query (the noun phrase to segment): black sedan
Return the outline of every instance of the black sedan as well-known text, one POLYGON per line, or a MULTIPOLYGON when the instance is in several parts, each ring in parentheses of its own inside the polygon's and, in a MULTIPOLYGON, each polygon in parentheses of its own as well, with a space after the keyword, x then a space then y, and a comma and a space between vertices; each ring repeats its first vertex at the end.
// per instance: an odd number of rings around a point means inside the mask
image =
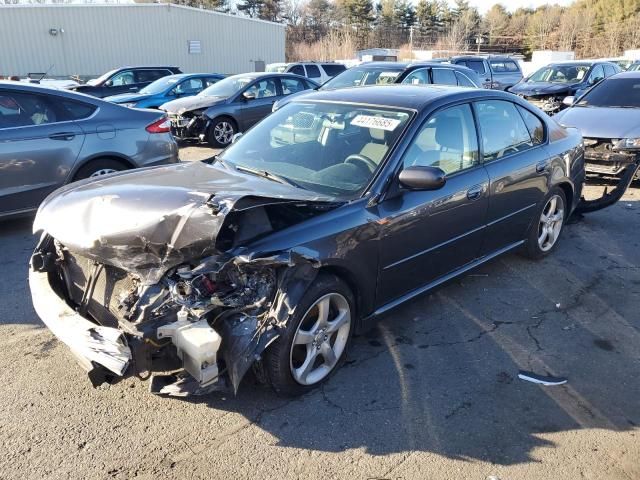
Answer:
POLYGON ((128 66, 109 71, 97 78, 87 81, 86 84, 69 87, 70 90, 102 98, 109 96, 128 93, 135 93, 159 79, 167 76, 182 73, 178 67, 172 66, 128 66))
POLYGON ((319 92, 294 101, 263 120, 213 161, 148 169, 61 188, 41 205, 33 229, 45 232, 31 260, 30 282, 35 310, 52 331, 76 353, 95 383, 133 374, 153 374, 152 392, 181 395, 237 386, 251 365, 280 393, 298 395, 323 383, 343 362, 354 331, 398 306, 499 255, 517 248, 536 260, 551 253, 580 198, 584 174, 583 151, 579 132, 565 129, 520 98, 500 91, 446 87, 389 86, 319 92), (160 372, 180 370, 169 377, 160 372))

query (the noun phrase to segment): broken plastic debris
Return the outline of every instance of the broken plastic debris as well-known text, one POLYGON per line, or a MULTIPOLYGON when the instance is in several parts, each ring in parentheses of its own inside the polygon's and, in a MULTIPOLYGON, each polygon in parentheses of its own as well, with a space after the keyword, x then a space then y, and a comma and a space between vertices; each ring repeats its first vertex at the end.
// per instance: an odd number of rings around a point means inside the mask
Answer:
POLYGON ((532 372, 524 371, 521 370, 518 375, 518 378, 527 381, 547 386, 551 386, 560 385, 567 383, 567 378, 563 377, 559 377, 539 375, 532 372))

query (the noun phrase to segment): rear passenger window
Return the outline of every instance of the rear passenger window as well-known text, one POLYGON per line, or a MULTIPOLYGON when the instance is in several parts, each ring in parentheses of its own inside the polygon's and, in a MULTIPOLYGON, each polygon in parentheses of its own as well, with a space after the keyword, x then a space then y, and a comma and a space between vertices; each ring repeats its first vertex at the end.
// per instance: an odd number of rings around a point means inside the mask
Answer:
POLYGON ((66 120, 81 120, 90 117, 94 113, 97 108, 96 106, 75 101, 61 99, 60 103, 64 111, 63 115, 66 120))
POLYGON ((476 102, 478 119, 480 127, 485 162, 502 158, 503 156, 523 151, 532 148, 534 144, 522 117, 513 103, 499 100, 476 102))
POLYGON ((167 70, 150 69, 146 70, 140 70, 136 72, 137 78, 137 83, 143 83, 152 82, 158 79, 166 76, 171 74, 171 72, 167 70))
POLYGON ((453 85, 458 85, 457 80, 455 74, 452 69, 447 69, 435 68, 432 70, 433 82, 434 84, 453 85))
POLYGON ((519 72, 519 68, 517 64, 513 61, 505 61, 504 63, 506 71, 511 72, 519 72))
POLYGON ((71 114, 65 107, 66 102, 52 95, 43 95, 27 93, 6 92, 0 92, 0 128, 9 128, 16 127, 35 126, 67 121, 72 119, 71 114))
POLYGON ((476 85, 465 75, 459 72, 455 72, 455 75, 457 79, 458 83, 459 86, 468 87, 476 87, 476 85))
POLYGON ((613 75, 617 73, 617 71, 614 66, 608 65, 606 65, 604 66, 605 70, 605 76, 608 77, 613 75))
POLYGON ((332 77, 346 70, 346 66, 342 64, 323 64, 322 66, 324 70, 327 75, 332 77))
POLYGON ((421 68, 412 72, 403 79, 402 84, 430 84, 429 73, 429 69, 425 68, 421 68))
POLYGON ((522 107, 518 106, 516 107, 522 116, 534 145, 538 145, 543 143, 545 138, 545 131, 543 122, 534 114, 528 110, 522 107))
POLYGON ((308 77, 313 79, 316 78, 320 78, 321 74, 319 68, 315 65, 306 65, 307 75, 308 77))
POLYGON ((305 72, 303 67, 300 65, 295 65, 290 68, 289 73, 295 74, 298 75, 305 76, 305 72))
POLYGON ((460 105, 436 112, 423 126, 412 142, 405 155, 403 161, 404 167, 419 166, 432 166, 441 168, 445 173, 450 174, 466 169, 478 164, 479 158, 476 131, 473 116, 469 105, 460 105))
POLYGON ((502 61, 494 60, 489 62, 490 64, 491 69, 495 72, 505 72, 508 70, 504 61, 502 61))
POLYGON ((299 92, 305 90, 305 85, 301 79, 293 78, 281 78, 281 84, 283 92, 283 95, 288 95, 299 92))

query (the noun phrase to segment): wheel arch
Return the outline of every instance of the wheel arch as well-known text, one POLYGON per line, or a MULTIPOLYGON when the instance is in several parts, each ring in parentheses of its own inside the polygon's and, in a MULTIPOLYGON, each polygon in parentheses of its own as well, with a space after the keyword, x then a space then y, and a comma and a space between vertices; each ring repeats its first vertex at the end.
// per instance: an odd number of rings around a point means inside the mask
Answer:
POLYGON ((335 276, 344 281, 351 291, 355 300, 355 310, 356 308, 355 316, 357 320, 356 329, 357 329, 361 326, 362 312, 366 310, 365 301, 361 293, 361 289, 359 288, 357 279, 355 274, 348 269, 344 267, 336 265, 327 265, 320 268, 318 274, 323 274, 323 273, 335 276))
POLYGON ((565 181, 566 182, 561 182, 556 185, 558 187, 562 190, 565 196, 565 199, 567 203, 567 212, 572 212, 574 207, 575 207, 574 202, 574 191, 573 187, 570 183, 565 181))
POLYGON ((66 182, 72 181, 75 177, 80 169, 94 161, 105 159, 113 160, 118 161, 122 163, 131 169, 136 168, 136 164, 132 160, 126 156, 115 152, 100 152, 85 158, 81 161, 76 163, 73 168, 70 172, 66 182))

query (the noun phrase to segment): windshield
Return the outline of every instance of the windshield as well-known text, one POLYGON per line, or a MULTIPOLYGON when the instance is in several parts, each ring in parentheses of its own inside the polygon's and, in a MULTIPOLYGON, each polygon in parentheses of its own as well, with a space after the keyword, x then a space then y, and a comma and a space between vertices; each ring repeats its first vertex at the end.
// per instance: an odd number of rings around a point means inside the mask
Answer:
POLYGON ((276 73, 284 73, 288 65, 284 64, 276 64, 274 65, 268 65, 266 69, 267 72, 276 73))
POLYGON ((640 108, 640 79, 630 78, 611 78, 603 81, 595 86, 579 99, 577 106, 604 107, 617 107, 640 108))
POLYGON ((86 82, 89 85, 98 85, 104 82, 116 72, 118 70, 113 70, 109 71, 106 73, 95 79, 91 79, 86 82))
POLYGON ((250 83, 254 81, 255 77, 243 75, 235 75, 221 80, 205 89, 198 96, 221 97, 230 97, 237 93, 250 83))
POLYGON ((402 72, 404 68, 366 67, 353 67, 346 70, 333 78, 322 85, 321 89, 332 89, 352 87, 356 87, 365 85, 384 84, 394 83, 397 78, 402 72))
POLYGON ((528 78, 527 83, 536 82, 565 83, 575 83, 583 80, 590 68, 588 65, 555 65, 553 66, 545 67, 537 71, 528 78))
POLYGON ((167 76, 157 80, 140 90, 140 93, 145 94, 156 94, 161 93, 173 86, 183 77, 181 76, 167 76))
POLYGON ((302 188, 337 197, 351 198, 361 193, 400 136, 411 115, 408 111, 332 103, 292 102, 269 116, 225 150, 220 157, 222 161, 230 166, 270 173, 275 176, 281 177, 302 188))

